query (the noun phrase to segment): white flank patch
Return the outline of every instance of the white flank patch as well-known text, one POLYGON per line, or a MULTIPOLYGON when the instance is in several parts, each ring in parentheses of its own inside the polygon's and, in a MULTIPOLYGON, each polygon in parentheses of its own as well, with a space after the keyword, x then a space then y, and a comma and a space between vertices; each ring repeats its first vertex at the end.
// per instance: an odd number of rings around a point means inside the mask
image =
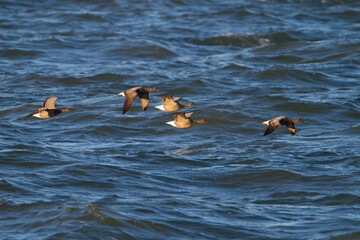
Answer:
POLYGON ((118 95, 122 96, 126 97, 125 96, 124 92, 119 93, 118 95))
POLYGON ((164 111, 166 110, 164 109, 163 105, 158 105, 160 106, 155 106, 154 108, 164 111))
POLYGON ((33 117, 42 118, 40 115, 40 113, 35 113, 37 114, 32 115, 33 117))
POLYGON ((175 125, 175 121, 170 121, 168 122, 165 123, 174 127, 178 127, 175 125))
POLYGON ((266 125, 268 125, 270 120, 267 121, 261 123, 263 124, 266 125))

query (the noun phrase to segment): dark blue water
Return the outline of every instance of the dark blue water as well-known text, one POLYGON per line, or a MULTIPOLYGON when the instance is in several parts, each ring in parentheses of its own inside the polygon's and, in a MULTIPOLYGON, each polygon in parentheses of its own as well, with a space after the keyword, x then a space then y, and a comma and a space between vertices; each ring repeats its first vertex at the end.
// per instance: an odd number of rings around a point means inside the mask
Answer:
POLYGON ((360 66, 360 3, 356 1, 195 1, 180 0, 164 1, 92 1, 69 0, 65 1, 43 0, 39 1, 0 1, 0 239, 330 239, 337 240, 360 239, 360 66), (188 129, 176 129, 164 123, 173 120, 172 115, 153 108, 162 102, 157 95, 167 93, 183 98, 182 102, 193 102, 197 106, 185 110, 194 112, 193 119, 207 118, 208 122, 188 129), (121 114, 124 98, 116 94, 134 86, 157 87, 162 91, 150 95, 150 107, 143 113, 138 98, 126 115, 121 114), (23 118, 41 105, 47 96, 58 96, 57 107, 69 107, 75 110, 49 119, 23 118), (296 123, 297 134, 292 136, 284 126, 269 135, 263 136, 266 126, 261 122, 280 115, 303 119, 304 123, 296 123))

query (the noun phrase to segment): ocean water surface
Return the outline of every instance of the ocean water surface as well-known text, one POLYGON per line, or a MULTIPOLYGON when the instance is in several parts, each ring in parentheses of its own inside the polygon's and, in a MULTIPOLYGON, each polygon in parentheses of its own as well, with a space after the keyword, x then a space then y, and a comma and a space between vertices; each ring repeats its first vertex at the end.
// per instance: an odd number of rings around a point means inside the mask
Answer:
POLYGON ((0 239, 326 239, 339 240, 360 239, 360 30, 360 2, 320 0, 219 1, 203 0, 136 1, 124 0, 95 1, 67 0, 16 1, 0 0, 0 239), (186 129, 177 129, 164 123, 173 120, 172 114, 154 109, 162 103, 159 94, 172 94, 183 102, 193 102, 197 106, 182 109, 193 113, 193 119, 207 118, 208 122, 186 129), (135 86, 158 87, 161 91, 150 93, 149 108, 143 112, 138 98, 126 115, 122 114, 124 98, 116 94, 135 86), (25 118, 33 110, 40 107, 47 96, 57 96, 57 108, 69 107, 75 110, 49 119, 25 118), (284 126, 265 137, 263 121, 282 115, 302 119, 304 123, 296 123, 297 133, 293 137, 284 126))

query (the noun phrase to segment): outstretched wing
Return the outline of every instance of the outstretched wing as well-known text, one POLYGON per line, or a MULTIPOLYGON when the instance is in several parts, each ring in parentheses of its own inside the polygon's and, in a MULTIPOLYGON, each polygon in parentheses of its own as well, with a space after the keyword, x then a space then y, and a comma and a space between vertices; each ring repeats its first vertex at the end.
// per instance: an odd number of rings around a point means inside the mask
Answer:
POLYGON ((188 112, 190 113, 185 113, 186 118, 190 118, 191 116, 194 112, 188 112))
POLYGON ((173 101, 177 102, 178 101, 183 97, 175 97, 177 98, 173 98, 173 101))
POLYGON ((175 121, 183 121, 187 120, 187 118, 185 112, 180 112, 176 113, 173 113, 173 114, 175 121))
POLYGON ((147 92, 145 93, 144 93, 140 95, 139 94, 140 101, 141 99, 142 109, 145 111, 147 109, 149 102, 149 93, 147 92))
POLYGON ((172 95, 170 94, 166 94, 164 95, 160 95, 164 104, 167 102, 172 101, 170 102, 174 102, 173 98, 172 100, 172 95))
POLYGON ((55 101, 58 99, 55 97, 47 97, 43 104, 43 106, 44 108, 55 109, 55 101))
POLYGON ((136 92, 132 91, 130 93, 127 91, 125 91, 125 100, 123 108, 123 114, 125 114, 130 108, 133 103, 136 96, 137 96, 136 92))
POLYGON ((293 136, 294 134, 295 136, 296 129, 295 131, 295 126, 293 122, 290 122, 286 123, 286 126, 293 136))

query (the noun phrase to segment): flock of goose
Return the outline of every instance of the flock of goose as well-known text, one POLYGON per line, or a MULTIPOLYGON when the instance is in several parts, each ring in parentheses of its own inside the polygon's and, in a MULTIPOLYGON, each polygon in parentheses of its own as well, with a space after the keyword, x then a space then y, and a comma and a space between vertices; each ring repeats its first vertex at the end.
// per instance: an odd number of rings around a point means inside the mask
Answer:
MULTIPOLYGON (((207 123, 207 119, 194 120, 189 117, 194 113, 192 112, 187 113, 183 112, 175 112, 185 107, 190 107, 196 105, 193 103, 179 103, 180 97, 174 98, 169 94, 164 94, 160 95, 157 95, 161 97, 163 104, 155 107, 157 109, 168 112, 173 112, 174 121, 170 121, 165 123, 174 127, 181 128, 188 128, 197 124, 207 123)), ((118 94, 118 95, 126 97, 123 108, 123 115, 129 110, 133 103, 136 97, 139 97, 144 111, 148 108, 149 100, 149 92, 159 91, 159 89, 155 87, 149 88, 145 88, 140 86, 138 87, 134 87, 127 90, 118 94)), ((26 117, 50 118, 55 116, 63 112, 70 112, 73 110, 70 108, 65 108, 59 109, 55 108, 55 101, 58 99, 55 97, 47 97, 42 107, 37 109, 26 117)), ((283 116, 281 116, 268 120, 261 124, 268 125, 264 135, 267 135, 274 131, 277 127, 285 125, 293 136, 296 132, 294 122, 304 122, 300 119, 294 119, 283 116)))

